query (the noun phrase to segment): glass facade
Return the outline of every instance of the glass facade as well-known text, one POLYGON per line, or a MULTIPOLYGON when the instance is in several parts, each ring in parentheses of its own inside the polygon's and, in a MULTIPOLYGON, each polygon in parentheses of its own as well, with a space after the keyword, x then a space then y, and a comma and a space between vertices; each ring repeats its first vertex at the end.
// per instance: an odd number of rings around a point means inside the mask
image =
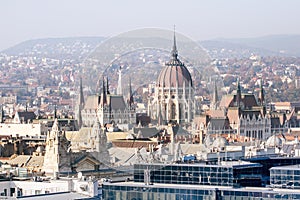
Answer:
POLYGON ((300 189, 300 166, 298 165, 293 165, 295 166, 276 167, 271 168, 270 171, 270 184, 272 187, 283 188, 291 188, 300 189))
POLYGON ((269 168, 267 167, 297 162, 300 159, 268 158, 260 158, 263 164, 244 162, 221 162, 220 165, 211 164, 194 163, 188 164, 184 163, 164 164, 138 164, 134 165, 134 182, 112 183, 104 183, 103 188, 103 198, 111 200, 150 200, 154 199, 167 200, 199 200, 203 199, 226 200, 260 200, 265 199, 269 200, 274 199, 300 199, 300 165, 286 166, 281 166, 269 168), (269 169, 271 187, 261 187, 264 173, 267 175, 267 169, 269 169))
POLYGON ((135 164, 134 167, 134 182, 145 182, 145 171, 148 170, 150 177, 150 183, 165 183, 178 184, 201 185, 208 185, 231 186, 260 186, 261 182, 261 165, 257 164, 241 165, 232 166, 196 164, 172 164, 168 165, 160 164, 153 164, 149 165, 145 164, 135 164))
POLYGON ((300 199, 300 193, 287 193, 283 191, 262 190, 248 189, 236 188, 238 189, 230 188, 217 188, 213 187, 209 188, 204 188, 200 187, 194 188, 186 188, 185 189, 186 185, 181 185, 181 187, 163 186, 164 187, 153 185, 146 185, 142 184, 138 185, 127 186, 115 184, 108 183, 103 185, 103 199, 108 200, 152 200, 156 199, 163 200, 215 200, 258 200, 291 199, 300 199))

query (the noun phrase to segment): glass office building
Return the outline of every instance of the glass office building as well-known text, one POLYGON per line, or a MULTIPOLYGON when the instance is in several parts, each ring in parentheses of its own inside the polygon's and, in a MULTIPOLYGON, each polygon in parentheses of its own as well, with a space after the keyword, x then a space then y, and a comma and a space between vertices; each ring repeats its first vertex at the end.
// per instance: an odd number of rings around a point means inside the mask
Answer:
POLYGON ((245 162, 222 162, 218 165, 212 165, 197 163, 188 164, 184 163, 168 164, 136 164, 134 167, 134 182, 103 183, 103 199, 108 200, 151 200, 155 199, 166 200, 199 200, 203 199, 220 200, 260 200, 265 199, 269 200, 280 199, 300 199, 300 190, 297 184, 299 177, 300 167, 296 166, 280 167, 273 167, 271 170, 271 187, 261 187, 261 176, 263 168, 261 164, 245 162))
POLYGON ((261 171, 262 167, 260 164, 244 162, 221 162, 221 165, 209 165, 197 163, 191 164, 186 164, 182 163, 176 164, 167 164, 169 165, 161 164, 138 164, 134 165, 134 182, 145 182, 146 177, 145 172, 148 171, 149 175, 149 183, 165 183, 178 184, 201 185, 206 185, 229 186, 261 186, 261 171))
POLYGON ((270 183, 271 187, 278 188, 289 188, 300 189, 300 165, 291 165, 293 166, 288 166, 272 167, 270 170, 270 183))
POLYGON ((176 184, 159 184, 147 185, 143 183, 127 182, 121 183, 104 183, 103 188, 103 199, 108 200, 167 200, 203 200, 201 199, 210 200, 257 200, 292 199, 300 199, 300 191, 287 190, 281 189, 275 189, 277 190, 262 188, 237 188, 221 186, 207 186, 176 184))

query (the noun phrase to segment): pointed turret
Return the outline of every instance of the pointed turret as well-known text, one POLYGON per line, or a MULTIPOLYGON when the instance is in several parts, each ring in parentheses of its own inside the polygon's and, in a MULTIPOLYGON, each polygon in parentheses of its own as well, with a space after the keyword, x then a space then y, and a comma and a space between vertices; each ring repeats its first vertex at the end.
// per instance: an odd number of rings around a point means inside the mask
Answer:
POLYGON ((4 121, 4 114, 3 105, 1 105, 0 108, 0 123, 3 123, 4 121))
POLYGON ((218 96, 217 83, 215 79, 214 84, 214 90, 212 102, 212 107, 213 109, 217 109, 218 100, 218 96))
POLYGON ((265 101, 264 96, 263 82, 262 78, 260 84, 259 101, 261 106, 265 105, 264 104, 264 99, 265 101))
POLYGON ((108 77, 106 77, 106 92, 108 96, 110 93, 109 88, 109 84, 108 77))
POLYGON ((171 57, 170 61, 166 63, 166 66, 184 66, 184 65, 178 58, 178 52, 176 42, 175 25, 174 27, 174 31, 173 42, 173 46, 171 52, 171 57))
POLYGON ((103 76, 102 85, 102 91, 100 103, 100 107, 101 105, 102 107, 107 104, 107 97, 106 92, 108 91, 106 91, 104 78, 103 76))
POLYGON ((118 80, 117 95, 122 95, 123 91, 122 93, 122 69, 121 65, 118 72, 119 74, 118 80))
POLYGON ((54 112, 54 119, 57 119, 57 105, 55 103, 54 112))
POLYGON ((65 134, 61 134, 58 121, 55 119, 51 130, 47 135, 46 143, 46 147, 43 166, 43 170, 47 176, 52 176, 56 178, 60 171, 61 172, 71 172, 71 157, 69 152, 68 151, 68 147, 69 149, 70 142, 66 139, 65 134))
POLYGON ((133 104, 134 103, 132 91, 131 78, 130 76, 129 78, 129 88, 128 101, 128 105, 131 107, 133 104))
POLYGON ((94 143, 95 147, 95 151, 94 154, 96 159, 97 157, 97 160, 102 162, 108 164, 110 159, 108 150, 107 149, 107 142, 106 129, 101 127, 100 121, 97 117, 96 119, 92 129, 92 133, 91 137, 96 139, 95 140, 94 143))
POLYGON ((240 81, 238 77, 237 82, 237 92, 236 97, 237 107, 240 107, 241 99, 241 92, 240 81))
POLYGON ((78 124, 78 128, 79 130, 82 126, 82 117, 81 113, 84 107, 84 99, 83 92, 82 77, 80 77, 80 82, 79 93, 76 111, 76 116, 78 124))
POLYGON ((79 105, 83 106, 82 107, 83 109, 84 103, 83 89, 82 82, 82 77, 80 77, 80 84, 79 99, 79 105))
POLYGON ((52 132, 54 132, 58 133, 59 129, 59 128, 58 124, 59 126, 57 118, 55 118, 54 121, 52 128, 52 132))
POLYGON ((173 47, 171 53, 173 59, 177 59, 178 53, 176 43, 176 38, 175 29, 175 25, 174 27, 174 32, 173 43, 173 47))

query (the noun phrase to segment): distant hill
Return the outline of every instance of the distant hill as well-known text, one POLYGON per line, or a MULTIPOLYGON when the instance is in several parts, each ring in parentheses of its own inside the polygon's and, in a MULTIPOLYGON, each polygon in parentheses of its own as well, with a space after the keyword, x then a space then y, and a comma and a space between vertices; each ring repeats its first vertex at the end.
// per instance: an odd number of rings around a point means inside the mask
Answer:
POLYGON ((106 38, 102 37, 70 37, 68 38, 51 38, 37 39, 25 41, 7 49, 1 52, 11 55, 24 55, 41 56, 45 56, 51 58, 55 58, 60 59, 58 58, 70 59, 79 58, 90 52, 92 50, 100 43, 106 38))
MULTIPOLYGON (((293 56, 300 57, 300 35, 271 35, 273 36, 268 36, 253 38, 236 38, 226 39, 222 38, 204 41, 200 41, 199 44, 206 49, 212 58, 237 58, 248 57, 253 54, 257 54, 263 56, 293 56)), ((1 52, 11 55, 21 55, 42 56, 59 59, 81 59, 87 55, 100 43, 106 38, 104 37, 71 37, 69 38, 50 38, 30 40, 26 41, 7 49, 1 52)))
POLYGON ((258 54, 262 56, 293 56, 300 57, 300 35, 272 35, 268 36, 253 38, 248 38, 218 39, 202 41, 201 40, 200 44, 209 51, 210 55, 214 58, 242 57, 247 57, 253 54, 258 54))

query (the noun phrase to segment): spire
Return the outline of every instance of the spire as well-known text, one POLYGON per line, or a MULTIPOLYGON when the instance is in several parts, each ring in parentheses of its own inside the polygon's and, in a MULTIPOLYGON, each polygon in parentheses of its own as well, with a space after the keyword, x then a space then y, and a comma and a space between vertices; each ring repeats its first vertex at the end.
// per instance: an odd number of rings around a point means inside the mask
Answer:
POLYGON ((117 95, 122 95, 122 72, 121 74, 122 70, 122 68, 121 65, 118 72, 119 72, 118 84, 117 91, 117 95))
POLYGON ((240 107, 241 95, 241 93, 240 80, 238 77, 237 82, 237 98, 236 96, 237 107, 240 107))
POLYGON ((260 105, 262 106, 264 103, 264 94, 263 83, 263 79, 261 79, 260 84, 260 88, 259 97, 260 105))
POLYGON ((106 92, 108 96, 110 94, 109 89, 109 84, 108 77, 106 77, 106 90, 108 92, 106 92))
POLYGON ((237 93, 240 93, 241 92, 240 83, 240 79, 238 77, 237 82, 237 93))
POLYGON ((213 109, 217 109, 218 95, 217 86, 217 82, 215 79, 214 84, 214 90, 212 102, 213 109))
POLYGON ((3 105, 1 105, 0 108, 0 123, 3 123, 4 121, 4 112, 3 105))
POLYGON ((52 131, 56 131, 56 133, 59 129, 59 124, 57 118, 55 118, 52 128, 52 131))
POLYGON ((173 47, 171 52, 172 56, 173 59, 177 59, 178 53, 176 43, 175 25, 174 26, 174 34, 173 43, 173 47))
POLYGON ((78 129, 80 129, 82 125, 82 117, 81 113, 84 107, 84 101, 83 90, 82 81, 82 77, 80 77, 80 84, 79 93, 76 111, 76 117, 78 125, 78 129))
POLYGON ((129 90, 128 103, 131 107, 132 106, 134 102, 133 97, 132 90, 131 81, 131 77, 129 77, 129 90))
POLYGON ((184 66, 184 65, 178 58, 178 52, 176 43, 176 39, 175 24, 174 26, 174 31, 173 42, 173 46, 171 52, 171 57, 170 61, 166 63, 166 66, 184 66))
POLYGON ((102 85, 102 93, 101 98, 100 105, 103 106, 106 104, 107 104, 107 100, 106 91, 104 78, 103 76, 102 85))
POLYGON ((55 103, 54 110, 54 119, 57 119, 57 107, 55 103))
POLYGON ((82 81, 82 77, 80 77, 80 84, 79 99, 79 106, 80 104, 83 108, 84 103, 83 90, 82 81))

